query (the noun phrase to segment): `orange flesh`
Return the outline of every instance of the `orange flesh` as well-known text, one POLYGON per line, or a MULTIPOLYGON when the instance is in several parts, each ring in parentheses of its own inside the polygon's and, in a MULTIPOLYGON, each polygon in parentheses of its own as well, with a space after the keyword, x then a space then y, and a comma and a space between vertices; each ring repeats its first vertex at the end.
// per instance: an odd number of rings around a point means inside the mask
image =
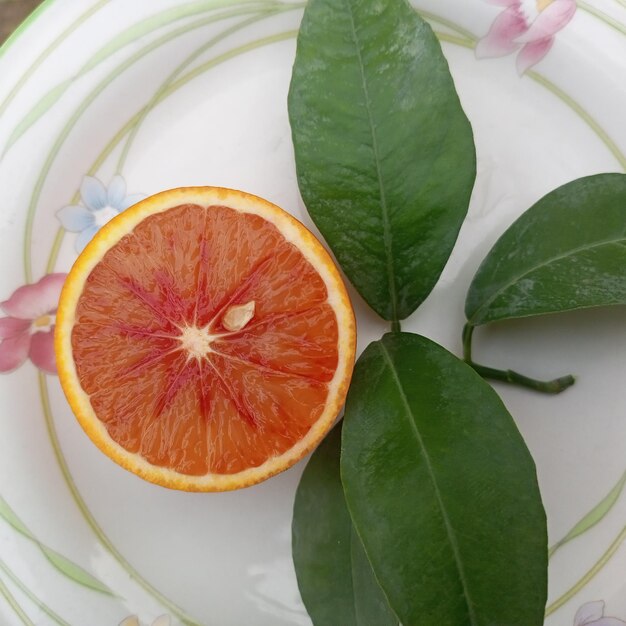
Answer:
POLYGON ((260 217, 221 206, 182 205, 147 218, 109 250, 89 276, 78 303, 72 337, 73 356, 81 386, 89 396, 94 411, 112 438, 129 452, 141 454, 148 462, 190 475, 233 474, 257 466, 286 451, 303 438, 322 413, 338 361, 338 328, 334 311, 327 302, 327 289, 317 272, 296 247, 285 240, 275 226, 260 217), (239 331, 228 331, 222 323, 225 314, 232 306, 255 302, 253 318, 239 331), (190 353, 180 342, 185 328, 205 329, 211 339, 203 356, 190 353))

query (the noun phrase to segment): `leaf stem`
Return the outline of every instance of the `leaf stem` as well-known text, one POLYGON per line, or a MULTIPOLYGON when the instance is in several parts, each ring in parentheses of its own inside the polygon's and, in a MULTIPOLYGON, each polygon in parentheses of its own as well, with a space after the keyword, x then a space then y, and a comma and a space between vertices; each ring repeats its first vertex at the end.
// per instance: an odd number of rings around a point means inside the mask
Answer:
POLYGON ((514 385, 526 387, 542 393, 551 394, 558 394, 574 384, 575 380, 573 376, 568 375, 548 381, 542 381, 528 377, 511 370, 500 370, 488 367, 472 362, 467 363, 480 375, 484 378, 508 383, 514 385))
POLYGON ((395 319, 391 321, 391 332, 396 333, 402 332, 401 331, 401 324, 399 320, 395 319))
POLYGON ((472 338, 475 327, 469 323, 464 326, 463 333, 463 357, 466 363, 472 367, 479 375, 486 379, 495 380, 513 385, 525 387, 542 393, 551 394, 556 394, 560 393, 575 383, 575 379, 571 374, 548 381, 542 381, 528 377, 511 370, 501 370, 481 365, 472 360, 472 338))
POLYGON ((474 330, 474 326, 468 322, 464 325, 462 333, 463 349, 463 359, 468 363, 472 363, 472 339, 474 330))

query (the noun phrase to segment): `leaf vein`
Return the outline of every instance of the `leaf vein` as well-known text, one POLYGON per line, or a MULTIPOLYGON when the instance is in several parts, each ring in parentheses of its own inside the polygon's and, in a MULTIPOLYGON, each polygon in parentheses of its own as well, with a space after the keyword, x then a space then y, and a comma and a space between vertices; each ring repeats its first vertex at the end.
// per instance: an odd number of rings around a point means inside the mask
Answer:
POLYGON ((612 239, 602 240, 589 245, 584 245, 571 249, 564 253, 549 258, 535 265, 510 279, 507 283, 493 293, 475 312, 468 321, 475 326, 475 321, 479 314, 485 312, 494 301, 516 283, 534 272, 566 258, 574 255, 579 252, 590 250, 608 245, 618 245, 622 246, 626 245, 626 237, 622 236, 612 239))
POLYGON ((398 389, 399 395, 406 412, 410 419, 408 420, 424 459, 426 468, 432 483, 435 495, 441 514, 449 541, 452 549, 455 562, 463 590, 471 626, 478 626, 478 621, 471 598, 468 584, 455 532, 448 516, 430 457, 418 428, 417 423, 390 355, 383 342, 378 342, 382 355, 398 389))
POLYGON ((372 139, 372 146, 379 189, 381 213, 383 225, 383 240, 385 249, 389 292, 391 303, 392 321, 398 321, 396 281, 393 260, 393 245, 389 212, 387 205, 385 189, 380 165, 381 161, 379 153, 378 142, 372 112, 370 95, 364 68, 364 64, 350 0, 346 0, 345 4, 350 20, 351 32, 357 55, 365 106, 372 139))

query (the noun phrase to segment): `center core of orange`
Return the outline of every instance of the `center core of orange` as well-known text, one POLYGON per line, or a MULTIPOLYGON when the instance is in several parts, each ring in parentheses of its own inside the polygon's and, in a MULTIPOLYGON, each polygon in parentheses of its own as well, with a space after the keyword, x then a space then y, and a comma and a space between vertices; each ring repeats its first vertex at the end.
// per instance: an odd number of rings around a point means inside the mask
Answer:
POLYGON ((211 350, 210 344, 213 338, 209 333, 207 327, 201 328, 191 326, 183 329, 181 334, 178 338, 181 344, 181 348, 187 352, 190 358, 203 359, 211 350))

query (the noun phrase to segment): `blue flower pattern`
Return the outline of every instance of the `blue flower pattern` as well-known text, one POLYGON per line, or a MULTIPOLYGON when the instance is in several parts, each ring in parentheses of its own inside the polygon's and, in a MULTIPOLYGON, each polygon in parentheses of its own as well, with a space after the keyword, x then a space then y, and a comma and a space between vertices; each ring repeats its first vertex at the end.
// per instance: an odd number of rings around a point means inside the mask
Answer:
POLYGON ((80 253, 102 226, 123 211, 145 197, 144 193, 127 195, 127 186, 123 176, 115 175, 107 187, 97 178, 90 176, 84 176, 80 190, 81 198, 83 205, 68 205, 56 212, 57 217, 66 231, 78 233, 75 242, 75 250, 80 253))
POLYGON ((626 626, 626 622, 620 619, 613 617, 605 616, 605 602, 601 600, 586 603, 579 608, 574 618, 574 626, 626 626))

